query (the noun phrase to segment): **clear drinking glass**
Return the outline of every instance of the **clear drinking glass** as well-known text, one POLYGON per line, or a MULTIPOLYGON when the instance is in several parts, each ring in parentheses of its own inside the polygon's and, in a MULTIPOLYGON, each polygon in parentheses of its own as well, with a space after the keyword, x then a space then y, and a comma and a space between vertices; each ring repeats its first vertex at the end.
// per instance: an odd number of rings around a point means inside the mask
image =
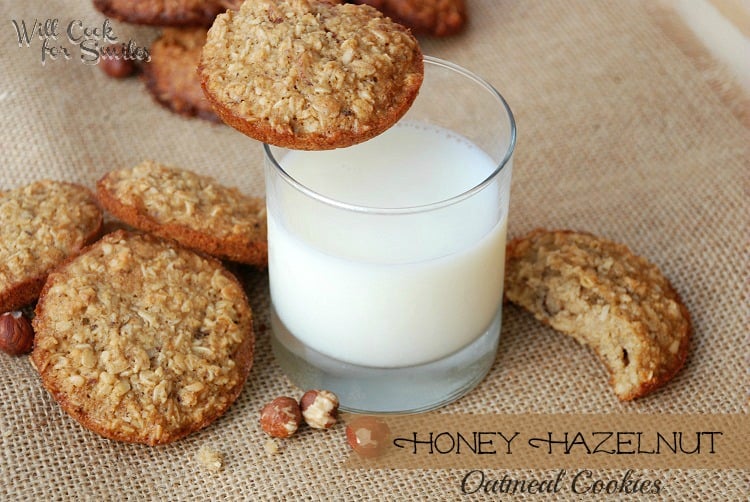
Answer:
POLYGON ((455 400, 479 383, 493 364, 500 334, 505 245, 513 151, 516 137, 514 117, 502 96, 489 84, 463 68, 437 58, 425 57, 425 80, 415 103, 398 124, 376 138, 352 147, 322 152, 302 152, 265 145, 270 288, 272 304, 272 342, 276 359, 290 379, 302 389, 329 389, 338 395, 343 409, 354 412, 403 413, 426 411, 455 400))

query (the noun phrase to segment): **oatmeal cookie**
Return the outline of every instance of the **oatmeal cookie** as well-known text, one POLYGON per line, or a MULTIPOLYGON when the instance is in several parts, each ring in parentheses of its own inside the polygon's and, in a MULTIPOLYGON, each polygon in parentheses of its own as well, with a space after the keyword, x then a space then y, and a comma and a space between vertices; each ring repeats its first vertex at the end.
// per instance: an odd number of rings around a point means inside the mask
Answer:
POLYGON ((409 28, 415 33, 441 37, 456 34, 462 30, 467 20, 467 12, 464 0, 350 0, 354 3, 373 6, 395 21, 409 28))
POLYGON ((207 29, 200 28, 165 28, 160 36, 151 46, 151 61, 143 65, 143 76, 146 86, 156 101, 178 114, 189 116, 195 116, 216 122, 220 122, 205 96, 201 87, 197 69, 203 44, 205 44, 207 29))
POLYGON ((267 231, 264 199, 244 195, 235 188, 225 187, 212 178, 147 160, 134 167, 112 171, 104 176, 97 184, 97 194, 102 205, 116 217, 135 228, 178 241, 183 246, 221 258, 262 267, 267 266, 267 231))
POLYGON ((178 27, 197 26, 210 26, 216 16, 225 10, 221 0, 93 0, 94 7, 106 16, 129 23, 156 26, 174 26, 178 27))
POLYGON ((597 353, 611 374, 610 382, 619 400, 630 400, 643 396, 666 383, 683 365, 686 359, 691 331, 690 317, 678 294, 657 267, 641 257, 634 255, 627 247, 589 234, 563 230, 551 231, 538 229, 523 237, 515 239, 508 244, 506 258, 505 294, 508 300, 530 311, 539 320, 589 346, 597 353))
POLYGON ((64 410, 85 427, 107 438, 153 445, 169 443, 208 425, 223 414, 239 395, 252 365, 254 341, 251 311, 242 286, 219 262, 153 236, 118 231, 108 235, 50 274, 39 299, 33 323, 36 335, 32 359, 45 387, 64 410))
POLYGON ((85 187, 70 183, 42 180, 20 188, 0 193, 0 312, 15 310, 36 300, 50 271, 87 244, 99 237, 103 222, 102 213, 93 194, 85 187))
POLYGON ((204 90, 215 111, 223 121, 257 140, 283 147, 307 150, 321 150, 347 146, 364 141, 379 134, 394 124, 408 109, 416 97, 424 76, 423 57, 418 43, 408 30, 387 18, 374 8, 364 5, 339 4, 318 0, 256 0, 244 2, 238 11, 230 11, 217 17, 209 32, 199 67, 204 90))

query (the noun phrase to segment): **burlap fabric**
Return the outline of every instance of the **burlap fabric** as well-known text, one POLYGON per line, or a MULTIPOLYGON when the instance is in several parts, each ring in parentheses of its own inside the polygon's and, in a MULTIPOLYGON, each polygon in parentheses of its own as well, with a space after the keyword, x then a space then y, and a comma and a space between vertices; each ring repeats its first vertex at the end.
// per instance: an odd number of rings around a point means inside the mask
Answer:
MULTIPOLYGON (((608 387, 605 371, 588 350, 544 327, 516 308, 506 306, 500 348, 494 368, 475 391, 441 411, 448 413, 748 413, 748 170, 750 163, 747 97, 694 41, 670 11, 651 2, 523 1, 468 0, 471 22, 464 35, 444 40, 424 40, 424 52, 459 63, 485 77, 503 93, 516 114, 519 135, 514 174, 509 232, 512 237, 538 226, 587 230, 624 243, 660 266, 681 294, 693 316, 695 336, 686 368, 664 390, 634 403, 620 404, 608 387)), ((26 357, 12 358, 0 353, 0 500, 304 499, 459 499, 462 470, 343 470, 339 465, 348 451, 342 426, 330 432, 304 430, 272 457, 265 452, 256 414, 263 403, 280 394, 300 395, 274 364, 268 337, 268 290, 266 273, 246 271, 245 276, 257 322, 258 349, 251 377, 237 403, 215 424, 172 445, 154 448, 108 441, 79 427, 47 394, 26 357), (222 452, 226 464, 218 474, 203 469, 194 457, 203 446, 222 452)), ((14 187, 45 177, 92 184, 109 169, 133 165, 146 157, 211 175, 248 193, 263 195, 261 146, 229 128, 173 115, 153 103, 138 80, 115 81, 77 59, 40 62, 41 41, 20 48, 11 20, 60 18, 61 30, 75 18, 93 26, 104 20, 87 1, 0 1, 0 103, 1 189, 14 187)), ((640 473, 661 478, 666 488, 658 498, 674 500, 740 500, 748 496, 748 473, 740 470, 671 470, 640 473)), ((117 38, 148 46, 154 31, 115 23, 117 38)), ((518 478, 541 473, 512 471, 518 478)), ((57 45, 69 45, 63 32, 57 45)))

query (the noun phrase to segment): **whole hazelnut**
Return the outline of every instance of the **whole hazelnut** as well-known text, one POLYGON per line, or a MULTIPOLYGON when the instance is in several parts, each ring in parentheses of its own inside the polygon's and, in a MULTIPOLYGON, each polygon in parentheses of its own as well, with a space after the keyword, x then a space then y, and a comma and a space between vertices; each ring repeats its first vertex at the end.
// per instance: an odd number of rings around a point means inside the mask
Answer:
POLYGON ((361 416, 352 420, 346 427, 346 434, 347 440, 352 449, 361 456, 370 458, 380 456, 387 446, 390 436, 390 429, 383 420, 376 417, 368 416, 361 416))
POLYGON ((302 421, 302 416, 297 401, 290 397, 282 396, 265 405, 261 411, 260 416, 260 423, 263 430, 272 437, 283 438, 291 437, 297 430, 302 421))
POLYGON ((34 335, 31 323, 20 311, 6 312, 0 316, 0 349, 11 355, 21 355, 30 352, 33 346, 34 335))
POLYGON ((310 390, 305 393, 300 400, 300 408, 304 419, 307 424, 313 428, 324 429, 332 427, 337 422, 337 414, 339 403, 337 396, 331 392, 326 390, 310 390))
POLYGON ((110 46, 106 52, 107 56, 106 57, 102 56, 98 64, 102 71, 110 77, 119 79, 126 78, 134 74, 136 70, 136 66, 133 60, 125 59, 122 50, 121 46, 110 46))

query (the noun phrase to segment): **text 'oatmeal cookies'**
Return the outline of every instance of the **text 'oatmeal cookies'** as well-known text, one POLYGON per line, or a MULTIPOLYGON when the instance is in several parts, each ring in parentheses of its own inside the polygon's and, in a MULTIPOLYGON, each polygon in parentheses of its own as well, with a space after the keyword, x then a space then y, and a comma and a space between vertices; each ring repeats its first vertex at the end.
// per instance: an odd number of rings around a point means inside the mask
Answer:
POLYGON ((692 328, 689 313, 671 284, 656 266, 631 252, 626 246, 586 233, 563 230, 550 231, 538 229, 509 243, 506 251, 505 294, 508 300, 528 310, 540 321, 592 348, 607 368, 611 376, 610 382, 617 397, 622 400, 631 400, 645 395, 666 383, 685 363, 692 328))
POLYGON ((349 146, 372 138, 395 124, 407 111, 416 97, 424 76, 423 58, 418 42, 406 28, 392 21, 374 8, 365 5, 337 4, 320 0, 255 0, 244 2, 238 11, 230 11, 218 17, 209 31, 200 66, 203 88, 215 111, 224 122, 253 138, 277 146, 305 150, 320 150, 349 146))
POLYGON ((134 167, 112 171, 103 176, 97 184, 97 194, 102 205, 116 217, 135 228, 177 241, 184 246, 220 258, 263 267, 267 266, 267 229, 265 203, 264 199, 245 195, 235 188, 223 186, 214 179, 186 170, 168 166, 147 160, 134 167))
POLYGON ((109 439, 153 445, 168 443, 206 426, 223 414, 239 395, 252 365, 254 342, 251 310, 242 286, 219 262, 153 236, 118 231, 107 235, 75 258, 50 274, 38 302, 33 323, 36 335, 32 359, 45 387, 66 412, 87 428, 109 439))
POLYGON ((103 215, 92 192, 86 188, 77 184, 47 180, 41 180, 20 188, 0 193, 0 312, 15 310, 36 300, 50 271, 100 236, 103 223, 103 215))

